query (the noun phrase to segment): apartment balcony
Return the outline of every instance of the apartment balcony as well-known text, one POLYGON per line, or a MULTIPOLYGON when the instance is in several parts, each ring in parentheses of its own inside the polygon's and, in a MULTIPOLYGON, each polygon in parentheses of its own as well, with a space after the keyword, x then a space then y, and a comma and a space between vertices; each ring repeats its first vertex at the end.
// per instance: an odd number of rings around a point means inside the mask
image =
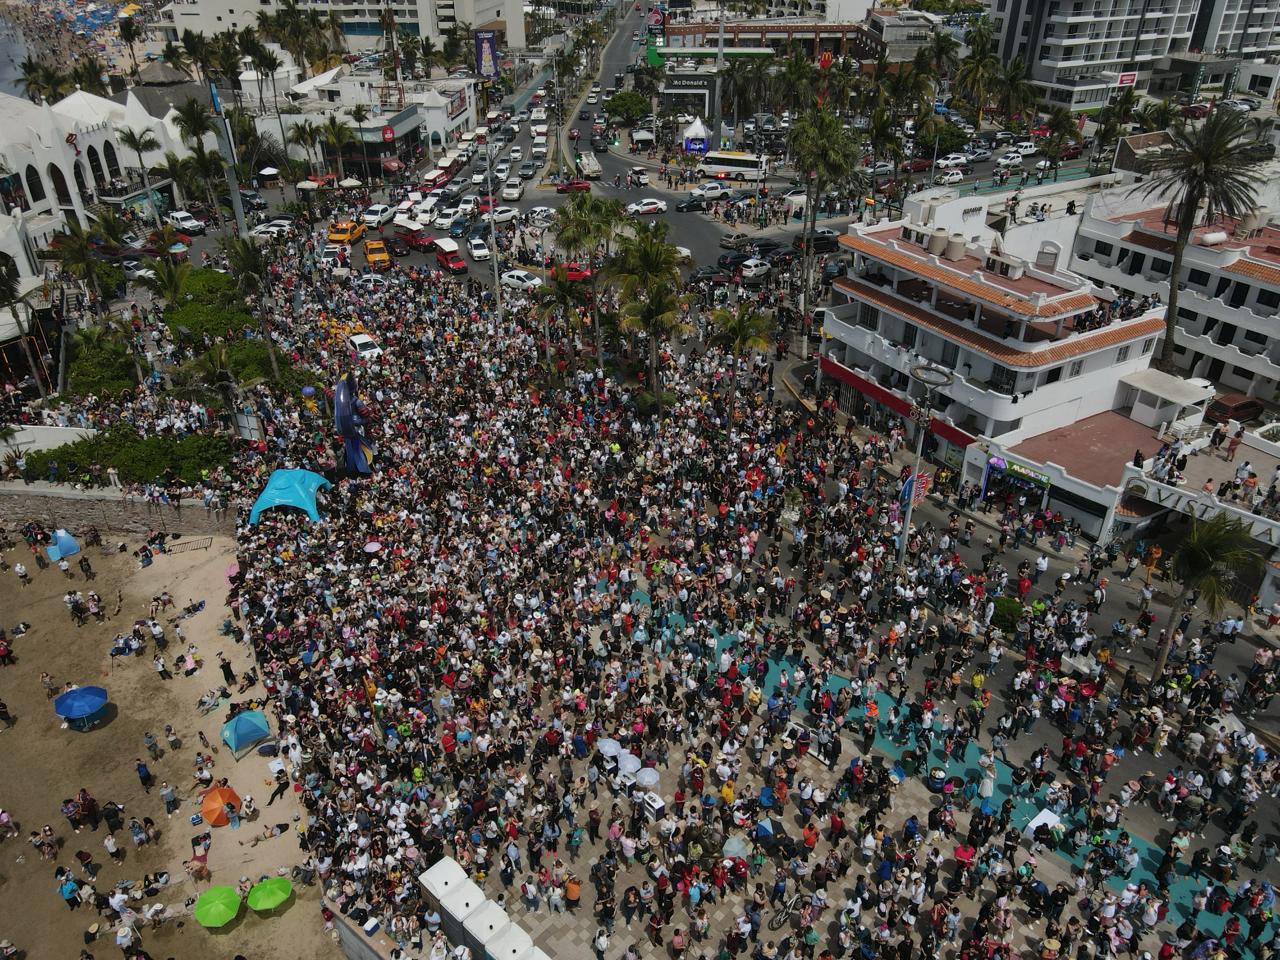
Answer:
POLYGON ((1243 349, 1239 346, 1228 343, 1220 343, 1212 337, 1212 333, 1195 335, 1180 327, 1176 330, 1175 341, 1177 345, 1205 356, 1221 360, 1228 365, 1236 366, 1249 370, 1253 373, 1273 381, 1280 380, 1280 366, 1267 355, 1267 345, 1261 344, 1250 345, 1251 349, 1243 349))

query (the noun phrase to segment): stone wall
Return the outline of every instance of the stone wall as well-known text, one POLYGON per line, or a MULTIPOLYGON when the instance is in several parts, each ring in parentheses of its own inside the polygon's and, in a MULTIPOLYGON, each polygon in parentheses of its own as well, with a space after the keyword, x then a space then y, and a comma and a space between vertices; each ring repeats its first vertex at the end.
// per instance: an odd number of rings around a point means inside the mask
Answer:
POLYGON ((234 514, 219 519, 207 512, 198 500, 186 502, 180 510, 164 505, 154 506, 142 500, 129 503, 122 499, 118 490, 76 490, 68 486, 58 486, 42 483, 2 482, 0 486, 0 523, 12 529, 34 519, 48 528, 65 528, 74 535, 93 524, 103 533, 145 534, 155 529, 186 536, 235 535, 234 514))

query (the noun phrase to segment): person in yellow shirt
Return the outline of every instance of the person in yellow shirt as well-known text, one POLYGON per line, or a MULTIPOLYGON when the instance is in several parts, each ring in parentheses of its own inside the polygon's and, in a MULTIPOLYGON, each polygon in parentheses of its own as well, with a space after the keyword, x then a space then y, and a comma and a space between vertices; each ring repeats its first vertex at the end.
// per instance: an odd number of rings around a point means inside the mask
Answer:
POLYGON ((733 779, 730 779, 725 782, 720 791, 721 800, 725 805, 730 806, 734 803, 735 792, 733 779))

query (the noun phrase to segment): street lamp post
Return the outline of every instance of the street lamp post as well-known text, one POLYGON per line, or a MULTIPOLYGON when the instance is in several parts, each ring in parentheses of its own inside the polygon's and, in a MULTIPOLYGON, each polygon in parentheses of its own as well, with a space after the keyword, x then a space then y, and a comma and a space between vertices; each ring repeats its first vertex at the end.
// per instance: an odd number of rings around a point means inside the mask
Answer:
POLYGON ((905 571, 907 547, 923 452, 924 441, 931 418, 930 409, 934 391, 952 383, 954 378, 949 372, 927 363, 913 365, 909 371, 910 378, 926 386, 923 406, 913 403, 910 415, 916 426, 917 434, 913 469, 910 477, 911 489, 906 501, 897 558, 899 567, 905 571))
POLYGON ((500 333, 503 321, 502 291, 499 272, 499 252, 496 233, 496 197, 493 187, 493 171, 496 160, 496 144, 490 143, 487 148, 488 163, 486 171, 489 197, 490 247, 490 258, 493 275, 496 319, 497 325, 495 333, 500 333))

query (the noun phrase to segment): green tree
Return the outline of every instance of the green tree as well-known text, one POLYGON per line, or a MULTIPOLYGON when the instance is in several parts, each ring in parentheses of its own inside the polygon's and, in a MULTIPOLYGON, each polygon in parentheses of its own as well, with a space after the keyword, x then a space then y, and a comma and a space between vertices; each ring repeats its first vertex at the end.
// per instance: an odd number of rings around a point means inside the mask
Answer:
POLYGON ((193 70, 190 57, 183 47, 169 40, 161 51, 161 59, 167 65, 184 74, 189 78, 193 76, 193 70))
POLYGON ((605 102, 605 110, 608 115, 621 121, 626 124, 632 124, 639 119, 649 113, 650 103, 649 99, 642 94, 634 90, 625 90, 616 94, 605 102))
POLYGON ((287 143, 303 147, 310 171, 314 174, 315 170, 313 158, 313 151, 321 139, 320 126, 308 118, 292 125, 288 133, 287 143))
POLYGON ((63 266, 74 276, 84 281, 96 296, 99 292, 99 271, 103 262, 98 258, 92 233, 75 220, 67 220, 65 224, 66 231, 61 237, 57 246, 63 266))
POLYGON ((537 291, 538 315, 541 321, 546 365, 549 373, 552 367, 550 326, 553 321, 564 322, 569 342, 572 342, 574 320, 580 313, 586 299, 583 282, 567 280, 560 271, 556 276, 550 277, 547 283, 537 291))
POLYGON ((1028 65, 1022 56, 1018 54, 1005 66, 996 90, 996 100, 1001 113, 1008 122, 1031 110, 1034 106, 1038 98, 1037 88, 1030 82, 1028 65))
POLYGON ((1143 132, 1153 132, 1167 129, 1182 121, 1179 108, 1168 99, 1147 102, 1135 112, 1134 118, 1143 132))
POLYGON ((130 56, 132 64, 132 74, 137 75, 138 68, 135 45, 144 39, 145 33, 143 26, 136 16, 129 16, 118 19, 119 39, 128 46, 130 56))
POLYGON ((359 103, 347 109, 348 114, 358 127, 352 132, 359 138, 362 156, 363 174, 365 178, 369 180, 369 169, 367 151, 367 143, 363 134, 363 124, 371 117, 368 109, 364 103, 359 103))
POLYGON ((647 336, 649 381, 648 385, 657 404, 660 417, 665 406, 658 365, 659 349, 661 342, 668 337, 682 332, 688 327, 683 318, 688 300, 677 293, 677 287, 673 282, 647 287, 641 297, 627 300, 620 313, 620 324, 623 329, 643 333, 647 336))
POLYGON ((935 29, 924 49, 932 66, 934 76, 941 81, 948 79, 954 72, 958 65, 960 44, 954 35, 945 29, 935 29))
POLYGON ((1197 225, 1214 223, 1220 217, 1236 217, 1254 205, 1262 179, 1262 164, 1267 160, 1263 147, 1249 138, 1245 120, 1237 112, 1214 109, 1200 126, 1180 125, 1169 131, 1170 147, 1143 160, 1140 168, 1146 179, 1132 188, 1132 192, 1167 203, 1166 219, 1176 223, 1176 229, 1165 320, 1166 327, 1159 360, 1160 367, 1169 373, 1175 370, 1174 348, 1185 250, 1197 225), (1202 204, 1204 208, 1203 220, 1198 223, 1202 204))
POLYGON ((86 92, 101 96, 106 96, 108 92, 108 85, 105 79, 107 68, 95 55, 89 55, 79 59, 72 69, 70 77, 73 84, 86 92))
POLYGON ((752 352, 767 350, 769 346, 770 321, 755 309, 752 301, 746 300, 739 303, 735 309, 721 308, 714 311, 711 317, 713 332, 710 342, 726 351, 731 356, 730 401, 731 418, 736 413, 738 393, 738 374, 741 358, 749 357, 752 352))
POLYGON ((160 227, 160 213, 152 195, 149 173, 143 154, 158 149, 162 146, 149 127, 138 129, 124 127, 117 130, 117 138, 123 146, 135 152, 142 178, 148 204, 151 209, 156 227, 160 227))
POLYGON ((1192 515, 1190 531, 1181 538, 1171 557, 1169 568, 1172 578, 1180 584, 1179 592, 1170 609, 1165 631, 1165 640, 1160 643, 1151 675, 1152 687, 1160 683, 1170 652, 1172 639, 1177 622, 1187 608, 1187 600, 1194 592, 1199 602, 1216 618, 1228 601, 1232 585, 1238 578, 1247 579, 1258 574, 1265 566, 1247 525, 1239 519, 1219 511, 1205 520, 1192 515))
POLYGON ((209 107, 192 96, 177 108, 173 122, 185 144, 192 145, 202 142, 205 136, 214 132, 214 122, 209 107))
POLYGON ((1081 137, 1078 125, 1068 109, 1064 107, 1054 107, 1050 112, 1046 122, 1048 133, 1044 140, 1043 153, 1054 163, 1053 172, 1055 183, 1058 178, 1060 165, 1067 146, 1078 142, 1081 137))
POLYGON ((191 264, 186 261, 177 261, 167 258, 155 259, 148 264, 155 276, 143 279, 144 286, 152 292, 155 298, 162 300, 171 309, 179 305, 183 300, 192 270, 191 264))
POLYGON ((983 120, 994 93, 1004 78, 1004 67, 996 51, 989 23, 984 19, 970 32, 967 38, 971 51, 960 63, 955 79, 956 87, 976 110, 976 127, 981 130, 983 120))
POLYGON ((216 221, 221 219, 214 189, 215 184, 225 184, 225 163, 221 153, 216 150, 208 150, 202 142, 196 142, 191 148, 191 154, 185 161, 190 170, 195 181, 203 186, 205 193, 205 198, 216 221))
POLYGON ((354 141, 355 135, 350 125, 335 115, 330 115, 320 127, 320 134, 323 141, 332 151, 337 167, 337 175, 339 180, 346 178, 343 160, 343 150, 354 141))
MULTIPOLYGON (((233 276, 239 289, 247 298, 260 293, 270 297, 272 289, 270 264, 262 247, 249 238, 231 238, 223 241, 222 248, 233 276)), ((267 311, 264 304, 259 304, 256 312, 260 334, 267 347, 274 383, 282 383, 281 374, 273 338, 266 322, 267 311)))
POLYGON ((15 323, 22 349, 31 374, 36 383, 41 398, 47 398, 47 393, 44 382, 35 363, 35 357, 30 344, 30 332, 25 323, 19 309, 19 305, 25 305, 25 299, 21 291, 21 277, 16 261, 9 254, 0 254, 0 305, 8 308, 15 323))

